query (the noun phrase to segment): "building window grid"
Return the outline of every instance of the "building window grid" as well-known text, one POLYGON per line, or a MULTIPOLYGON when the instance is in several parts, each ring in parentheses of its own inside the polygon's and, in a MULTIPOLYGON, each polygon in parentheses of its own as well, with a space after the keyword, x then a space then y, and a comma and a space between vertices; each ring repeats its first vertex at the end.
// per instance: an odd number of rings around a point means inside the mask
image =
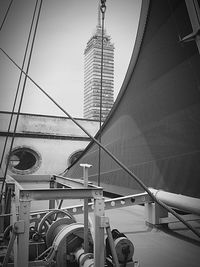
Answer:
MULTIPOLYGON (((101 55, 102 54, 93 52, 91 53, 85 57, 84 63, 91 62, 91 61, 95 61, 95 59, 98 59, 98 61, 101 61, 101 55)), ((114 60, 114 53, 110 54, 112 53, 106 53, 106 51, 104 51, 103 58, 104 59, 108 58, 109 59, 112 61, 114 60)))
MULTIPOLYGON (((94 119, 99 119, 100 109, 101 73, 101 37, 95 34, 88 42, 86 48, 84 52, 85 59, 84 64, 84 117, 94 119)), ((114 45, 110 43, 110 37, 107 35, 106 42, 104 49, 103 60, 103 69, 102 92, 102 118, 105 118, 112 107, 114 100, 114 94, 113 90, 114 86, 114 45)))

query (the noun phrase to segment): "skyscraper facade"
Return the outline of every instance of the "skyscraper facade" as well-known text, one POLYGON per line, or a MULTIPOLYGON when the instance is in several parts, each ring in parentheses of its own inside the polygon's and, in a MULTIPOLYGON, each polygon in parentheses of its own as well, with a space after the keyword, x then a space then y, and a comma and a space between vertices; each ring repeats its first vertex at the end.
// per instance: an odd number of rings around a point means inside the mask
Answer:
MULTIPOLYGON (((101 84, 101 72, 102 38, 101 15, 99 6, 98 11, 98 22, 94 33, 87 43, 84 53, 84 118, 91 119, 100 120, 100 106, 101 84)), ((102 84, 102 99, 101 116, 101 120, 104 121, 112 107, 114 100, 114 45, 111 41, 111 37, 104 31, 103 44, 103 61, 102 84)))

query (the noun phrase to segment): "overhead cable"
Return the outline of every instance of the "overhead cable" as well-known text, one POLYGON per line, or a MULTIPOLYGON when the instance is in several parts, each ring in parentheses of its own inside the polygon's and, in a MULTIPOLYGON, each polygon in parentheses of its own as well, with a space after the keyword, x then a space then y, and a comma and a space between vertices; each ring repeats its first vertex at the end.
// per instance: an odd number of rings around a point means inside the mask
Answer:
MULTIPOLYGON (((104 28, 105 14, 106 8, 105 3, 106 1, 101 0, 100 10, 102 15, 101 26, 101 68, 100 85, 100 103, 99 128, 99 134, 98 139, 101 144, 101 137, 102 119, 102 107, 103 89, 103 63, 104 41, 104 28)), ((99 187, 100 185, 101 167, 101 148, 99 145, 98 162, 98 179, 97 183, 99 187)))
MULTIPOLYGON (((32 56, 33 49, 36 35, 39 19, 43 0, 40 0, 40 2, 36 20, 35 27, 34 31, 33 36, 32 42, 29 55, 28 61, 26 69, 26 71, 25 73, 21 67, 20 69, 23 74, 25 74, 25 78, 21 94, 20 101, 17 113, 17 115, 14 128, 9 152, 7 161, 6 168, 4 174, 1 190, 0 201, 2 200, 3 191, 7 174, 8 168, 10 161, 11 154, 15 136, 18 123, 19 119, 19 115, 20 113, 24 95, 26 85, 27 77, 29 76, 27 76, 29 69, 32 56)), ((36 1, 36 7, 37 5, 37 4, 39 0, 36 1)))
POLYGON ((118 159, 105 147, 96 139, 78 122, 65 110, 50 96, 47 92, 32 79, 29 75, 25 73, 15 61, 1 48, 0 49, 9 59, 18 69, 22 71, 37 88, 43 93, 69 118, 85 133, 99 146, 126 172, 144 189, 152 199, 155 202, 172 214, 197 236, 200 238, 200 233, 186 221, 178 214, 171 208, 169 207, 164 203, 158 199, 154 195, 146 185, 129 169, 118 159))
POLYGON ((8 16, 8 14, 10 10, 11 6, 13 2, 13 0, 11 0, 8 7, 5 15, 2 22, 0 27, 0 31, 1 31, 6 20, 8 16))

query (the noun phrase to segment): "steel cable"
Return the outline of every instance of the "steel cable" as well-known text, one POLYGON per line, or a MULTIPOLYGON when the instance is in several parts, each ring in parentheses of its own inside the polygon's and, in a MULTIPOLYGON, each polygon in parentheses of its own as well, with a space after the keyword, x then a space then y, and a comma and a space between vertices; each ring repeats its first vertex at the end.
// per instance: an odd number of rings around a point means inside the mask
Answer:
MULTIPOLYGON (((19 92, 22 76, 22 72, 21 70, 18 83, 17 87, 13 104, 13 106, 10 119, 9 121, 9 125, 8 126, 6 140, 5 140, 2 154, 0 164, 0 168, 1 168, 3 161, 7 144, 10 131, 11 125, 13 118, 16 104, 19 92)), ((29 33, 29 34, 25 50, 22 66, 21 68, 24 69, 26 57, 27 57, 27 54, 30 41, 31 34, 33 26, 33 23, 35 18, 36 10, 38 2, 38 0, 36 2, 36 4, 34 10, 34 11, 30 28, 29 33)))
MULTIPOLYGON (((102 107, 103 89, 103 55, 104 49, 103 51, 104 37, 104 30, 105 12, 106 10, 105 1, 101 1, 100 12, 101 10, 102 17, 101 34, 101 70, 100 87, 100 107, 99 124, 99 139, 98 137, 100 144, 101 142, 101 137, 102 119, 102 107)), ((98 162, 98 186, 100 186, 101 166, 101 148, 99 145, 98 162)))
MULTIPOLYGON (((129 169, 119 160, 105 147, 96 139, 81 125, 66 111, 39 85, 27 74, 22 70, 23 72, 36 87, 43 93, 69 118, 85 133, 99 146, 126 172, 144 189, 152 199, 155 202, 172 214, 180 221, 197 236, 200 238, 200 233, 193 227, 187 222, 171 208, 169 207, 164 203, 158 199, 156 197, 144 183, 129 169)), ((21 70, 20 66, 1 48, 0 49, 9 59, 17 68, 21 70)))
MULTIPOLYGON (((41 0, 39 6, 35 27, 33 35, 32 43, 31 45, 30 52, 27 65, 26 72, 22 71, 24 70, 20 68, 21 72, 25 74, 25 78, 21 94, 20 101, 17 113, 17 115, 14 128, 9 152, 7 161, 6 168, 4 174, 1 190, 0 201, 2 200, 3 191, 7 174, 9 164, 12 150, 13 145, 15 136, 18 123, 19 119, 19 115, 21 110, 22 103, 25 90, 26 83, 27 79, 28 76, 27 76, 29 69, 32 56, 33 49, 36 35, 39 19, 43 0, 41 0)), ((36 5, 37 6, 39 0, 37 0, 36 5)))
POLYGON ((5 15, 0 27, 0 31, 1 31, 6 20, 8 16, 8 14, 10 10, 11 6, 13 2, 13 0, 11 0, 9 4, 8 8, 5 15))

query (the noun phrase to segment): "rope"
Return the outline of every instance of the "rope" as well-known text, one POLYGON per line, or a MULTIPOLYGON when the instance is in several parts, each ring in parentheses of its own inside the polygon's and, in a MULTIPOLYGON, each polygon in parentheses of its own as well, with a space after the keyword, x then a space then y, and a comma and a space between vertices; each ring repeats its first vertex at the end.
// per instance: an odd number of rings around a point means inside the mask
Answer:
MULTIPOLYGON (((101 144, 101 138, 102 114, 102 104, 103 86, 103 53, 104 29, 105 14, 106 8, 105 3, 106 1, 101 0, 101 4, 100 8, 102 15, 102 23, 101 30, 102 28, 101 37, 101 72, 100 89, 100 110, 99 133, 99 141, 101 144)), ((99 145, 99 150, 98 161, 99 159, 98 166, 98 186, 100 186, 101 166, 101 148, 99 145)))
MULTIPOLYGON (((25 74, 25 78, 22 90, 21 95, 20 101, 18 109, 17 116, 15 123, 12 139, 8 156, 8 158, 4 175, 3 180, 2 186, 1 189, 0 202, 2 199, 3 191, 5 183, 7 173, 10 160, 12 149, 16 132, 17 127, 19 119, 19 116, 22 104, 27 79, 27 75, 29 70, 31 60, 33 49, 34 44, 37 30, 40 14, 43 1, 44 0, 41 0, 40 3, 38 12, 36 22, 34 31, 33 36, 30 52, 27 65, 26 72, 22 71, 24 70, 20 68, 21 72, 25 74)), ((39 0, 37 0, 36 5, 37 6, 39 0)))
POLYGON ((144 183, 129 169, 121 162, 105 147, 96 139, 81 125, 66 111, 50 96, 47 92, 32 79, 29 75, 25 73, 15 61, 1 48, 0 49, 9 59, 17 68, 21 70, 38 89, 43 93, 69 118, 85 133, 99 146, 126 172, 144 189, 152 199, 155 202, 172 214, 187 227, 196 235, 200 238, 200 233, 187 222, 173 210, 161 201, 154 196, 154 195, 144 183))
POLYGON ((9 4, 8 8, 5 15, 1 25, 0 27, 0 31, 1 31, 6 20, 9 12, 12 4, 13 2, 13 0, 11 0, 9 4))

